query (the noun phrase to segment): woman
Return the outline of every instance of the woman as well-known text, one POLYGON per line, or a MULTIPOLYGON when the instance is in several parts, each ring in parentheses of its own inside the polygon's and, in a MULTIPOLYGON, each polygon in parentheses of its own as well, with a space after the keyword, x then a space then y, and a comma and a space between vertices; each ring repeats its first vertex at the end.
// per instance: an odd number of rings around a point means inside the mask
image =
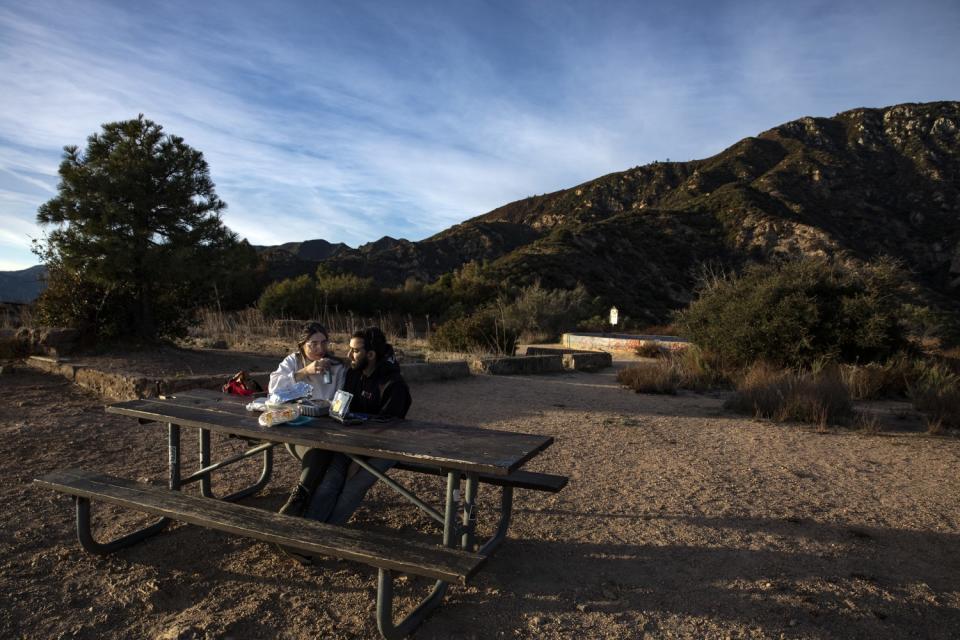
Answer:
POLYGON ((268 391, 273 394, 277 389, 292 385, 298 382, 306 382, 313 387, 312 398, 331 401, 337 391, 343 387, 347 368, 342 361, 332 355, 328 349, 329 344, 328 333, 324 326, 315 322, 304 324, 298 338, 297 351, 287 356, 270 376, 268 391))
MULTIPOLYGON (((270 393, 298 382, 306 382, 313 387, 312 398, 331 401, 337 391, 343 387, 346 376, 347 366, 328 351, 329 335, 325 327, 318 323, 312 322, 305 325, 298 337, 297 351, 286 357, 271 375, 268 389, 270 393)), ((303 515, 310 503, 310 499, 320 482, 333 455, 328 451, 296 445, 287 445, 288 450, 301 461, 302 469, 298 483, 279 513, 297 516, 303 515)))

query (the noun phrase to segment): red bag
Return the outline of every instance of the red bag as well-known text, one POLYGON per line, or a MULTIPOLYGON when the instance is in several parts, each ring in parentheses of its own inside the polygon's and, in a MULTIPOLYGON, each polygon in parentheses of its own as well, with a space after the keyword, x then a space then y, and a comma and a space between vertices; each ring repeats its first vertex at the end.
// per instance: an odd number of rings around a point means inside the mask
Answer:
POLYGON ((249 379, 245 371, 240 371, 231 378, 227 383, 222 386, 222 392, 226 394, 246 396, 250 396, 257 392, 262 392, 262 388, 260 384, 254 380, 249 379))

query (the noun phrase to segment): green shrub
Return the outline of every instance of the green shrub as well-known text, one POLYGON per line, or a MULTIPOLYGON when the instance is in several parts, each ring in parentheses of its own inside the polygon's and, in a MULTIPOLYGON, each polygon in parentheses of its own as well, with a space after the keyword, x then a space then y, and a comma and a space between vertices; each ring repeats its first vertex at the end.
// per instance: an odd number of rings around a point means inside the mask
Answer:
POLYGON ((538 282, 523 288, 511 303, 500 302, 505 323, 511 329, 522 335, 524 340, 530 342, 540 342, 555 341, 564 331, 574 329, 580 320, 590 315, 593 311, 592 300, 584 287, 580 285, 571 290, 553 289, 544 289, 538 282))
POLYGON ((470 315, 452 319, 439 326, 430 336, 429 342, 431 349, 443 351, 470 352, 481 352, 513 355, 519 335, 505 325, 494 309, 487 308, 470 315))
POLYGON ((835 423, 846 424, 854 417, 849 393, 833 368, 818 374, 780 369, 767 363, 759 362, 748 369, 736 386, 736 390, 723 407, 735 412, 778 421, 794 421, 817 424, 820 428, 835 423))
POLYGON ((448 318, 456 318, 459 314, 448 311, 454 307, 470 314, 480 306, 491 302, 495 299, 499 284, 488 277, 484 265, 476 262, 469 262, 457 270, 444 274, 434 282, 427 285, 422 289, 426 304, 434 313, 441 314, 448 318))
POLYGON ((677 323, 683 335, 702 347, 716 353, 731 365, 745 367, 761 359, 783 367, 810 367, 818 358, 846 362, 869 362, 880 361, 909 346, 905 330, 898 319, 904 298, 902 274, 892 262, 884 262, 856 271, 822 259, 806 258, 777 265, 759 265, 748 268, 741 276, 715 277, 701 289, 699 298, 686 310, 679 314, 677 323))
POLYGON ((364 278, 351 274, 333 274, 320 267, 317 272, 317 279, 316 286, 321 307, 331 311, 352 312, 362 315, 374 315, 382 306, 383 295, 380 288, 375 285, 373 278, 364 278))
POLYGON ((584 332, 599 333, 608 330, 610 326, 608 318, 598 315, 594 315, 577 323, 577 330, 584 332))
POLYGON ((279 318, 284 317, 304 319, 319 317, 322 306, 322 301, 315 282, 307 274, 299 277, 276 282, 269 284, 259 298, 257 305, 262 314, 268 318, 279 318))

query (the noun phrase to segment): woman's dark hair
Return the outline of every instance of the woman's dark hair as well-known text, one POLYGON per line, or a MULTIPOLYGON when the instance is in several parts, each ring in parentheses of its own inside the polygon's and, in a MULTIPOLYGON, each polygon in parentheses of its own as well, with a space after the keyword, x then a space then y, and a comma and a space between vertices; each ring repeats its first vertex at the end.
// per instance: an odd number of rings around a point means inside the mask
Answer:
POLYGON ((387 341, 386 337, 379 327, 368 327, 353 333, 352 337, 364 340, 364 349, 368 351, 374 351, 377 358, 377 362, 392 361, 394 357, 394 349, 387 341))
POLYGON ((323 333, 329 340, 329 333, 325 327, 319 323, 315 322, 305 323, 298 335, 297 342, 297 347, 302 353, 303 346, 314 333, 323 333))

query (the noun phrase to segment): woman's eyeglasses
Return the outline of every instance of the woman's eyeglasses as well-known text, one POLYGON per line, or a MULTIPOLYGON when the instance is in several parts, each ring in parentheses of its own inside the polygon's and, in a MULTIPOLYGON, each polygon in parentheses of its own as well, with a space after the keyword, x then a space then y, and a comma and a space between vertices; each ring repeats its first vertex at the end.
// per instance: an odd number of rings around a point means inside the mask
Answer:
POLYGON ((304 343, 304 346, 309 346, 312 348, 319 348, 329 343, 329 340, 323 340, 321 341, 311 341, 304 343))

